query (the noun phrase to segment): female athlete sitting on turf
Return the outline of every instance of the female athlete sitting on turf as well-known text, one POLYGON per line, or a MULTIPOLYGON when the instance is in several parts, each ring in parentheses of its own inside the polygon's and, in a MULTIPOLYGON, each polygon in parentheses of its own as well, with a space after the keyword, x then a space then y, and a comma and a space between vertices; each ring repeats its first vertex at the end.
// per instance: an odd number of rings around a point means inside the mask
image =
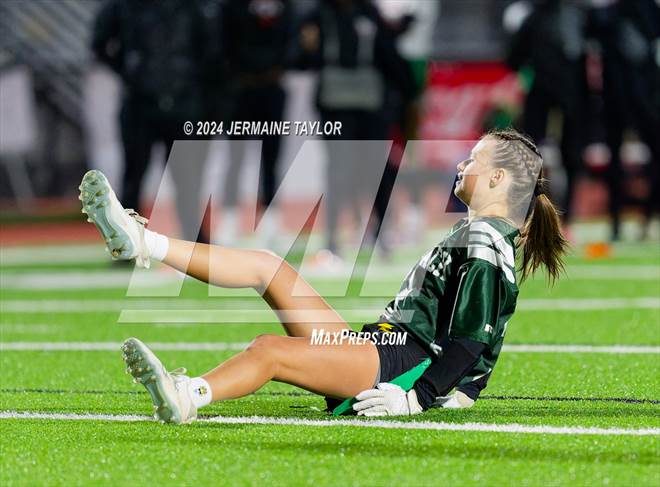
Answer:
POLYGON ((260 292, 279 317, 288 336, 260 335, 244 350, 202 376, 190 379, 180 371, 168 372, 145 344, 132 337, 122 347, 129 373, 149 390, 158 420, 183 424, 196 419, 197 409, 214 401, 238 398, 253 393, 269 381, 285 382, 327 397, 330 402, 357 396, 351 408, 364 416, 417 414, 434 405, 457 408, 472 406, 489 379, 501 349, 506 326, 515 309, 518 290, 516 282, 515 253, 520 248, 522 280, 543 264, 552 280, 560 275, 565 244, 556 209, 543 193, 540 176, 542 157, 532 142, 513 130, 490 132, 475 145, 468 160, 459 163, 455 194, 469 206, 469 216, 459 221, 441 243, 423 256, 407 276, 398 295, 387 307, 378 324, 364 326, 375 335, 376 340, 346 340, 330 345, 311 344, 311 335, 315 326, 331 333, 348 334, 349 326, 284 260, 267 251, 232 249, 171 239, 143 228, 146 221, 133 212, 122 208, 104 176, 98 171, 87 172, 80 187, 84 210, 99 229, 115 259, 136 259, 137 264, 146 267, 153 258, 196 278, 218 286, 236 288, 251 287, 260 292), (385 345, 397 341, 378 339, 380 333, 409 333, 405 345, 385 345), (406 381, 397 378, 412 369, 417 377, 406 381))

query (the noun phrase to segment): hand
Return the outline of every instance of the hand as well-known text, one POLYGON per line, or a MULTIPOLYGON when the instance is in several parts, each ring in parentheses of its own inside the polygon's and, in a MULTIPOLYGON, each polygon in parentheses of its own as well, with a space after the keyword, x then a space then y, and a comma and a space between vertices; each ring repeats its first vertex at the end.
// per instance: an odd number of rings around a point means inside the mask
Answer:
POLYGON ((434 405, 438 405, 443 408, 456 409, 469 408, 474 405, 475 401, 461 391, 457 391, 454 393, 449 395, 436 398, 434 405))
POLYGON ((356 396, 357 402, 353 405, 353 409, 360 415, 371 417, 380 416, 413 415, 421 413, 423 410, 419 404, 414 389, 406 393, 400 386, 389 383, 379 383, 376 388, 363 391, 356 396))

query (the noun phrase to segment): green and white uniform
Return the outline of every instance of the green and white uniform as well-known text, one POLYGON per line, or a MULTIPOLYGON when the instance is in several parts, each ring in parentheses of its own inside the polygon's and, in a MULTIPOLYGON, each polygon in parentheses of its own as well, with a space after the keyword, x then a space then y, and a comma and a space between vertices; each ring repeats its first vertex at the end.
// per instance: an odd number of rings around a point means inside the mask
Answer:
POLYGON ((486 345, 478 360, 471 370, 460 379, 459 388, 468 387, 470 383, 481 379, 484 385, 498 358, 502 345, 508 321, 514 312, 518 293, 515 274, 515 239, 519 234, 518 230, 501 218, 484 217, 470 220, 466 218, 459 221, 444 240, 422 257, 409 273, 396 297, 386 308, 380 320, 399 326, 415 338, 431 356, 441 357, 443 344, 449 339, 467 339, 486 345))

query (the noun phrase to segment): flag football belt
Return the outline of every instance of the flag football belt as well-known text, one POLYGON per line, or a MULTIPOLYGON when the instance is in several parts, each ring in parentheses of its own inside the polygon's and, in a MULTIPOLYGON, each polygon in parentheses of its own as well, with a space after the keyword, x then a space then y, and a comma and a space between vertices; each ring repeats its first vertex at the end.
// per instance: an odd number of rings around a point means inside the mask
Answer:
MULTIPOLYGON (((423 361, 413 368, 389 381, 389 383, 400 386, 406 392, 412 389, 416 381, 420 378, 431 363, 431 359, 428 358, 423 361)), ((351 410, 353 405, 358 401, 353 397, 345 400, 332 411, 332 416, 339 416, 351 410)))

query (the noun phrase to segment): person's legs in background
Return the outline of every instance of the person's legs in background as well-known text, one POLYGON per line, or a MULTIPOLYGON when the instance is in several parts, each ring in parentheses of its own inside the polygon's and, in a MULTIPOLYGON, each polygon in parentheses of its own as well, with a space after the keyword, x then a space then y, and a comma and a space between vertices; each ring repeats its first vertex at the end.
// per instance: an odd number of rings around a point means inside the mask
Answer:
POLYGON ((384 236, 380 234, 398 171, 398 165, 391 161, 391 149, 388 141, 387 126, 383 113, 379 112, 365 112, 361 114, 358 125, 361 131, 359 139, 369 141, 383 141, 382 150, 374 152, 370 150, 360 162, 364 165, 363 170, 364 177, 369 179, 362 182, 366 187, 374 183, 370 180, 374 178, 381 178, 377 181, 378 189, 373 203, 369 211, 369 220, 367 229, 369 233, 367 242, 372 249, 377 242, 386 257, 390 251, 390 247, 384 236), (380 169, 386 159, 387 161, 382 171, 380 169))
MULTIPOLYGON (((213 242, 231 246, 236 245, 240 235, 240 203, 239 199, 240 179, 248 142, 246 138, 239 136, 230 136, 229 141, 229 151, 226 171, 223 175, 223 200, 220 224, 216 228, 213 237, 213 242)), ((252 98, 247 90, 242 87, 237 87, 235 95, 236 101, 232 106, 230 120, 248 121, 252 119, 252 98)))
POLYGON ((624 186, 623 181, 624 173, 620 155, 624 130, 626 126, 626 112, 625 89, 621 84, 621 63, 605 58, 603 65, 603 87, 604 109, 605 141, 610 153, 610 160, 606 175, 609 197, 609 210, 611 221, 611 239, 616 242, 620 237, 620 215, 622 206, 624 202, 624 186))
POLYGON ((631 99, 631 121, 635 127, 639 138, 649 148, 649 159, 645 173, 648 184, 648 191, 643 200, 643 218, 641 238, 647 238, 650 221, 653 215, 658 209, 660 194, 660 141, 658 137, 660 130, 660 99, 658 83, 660 76, 658 67, 652 63, 644 68, 629 69, 633 79, 629 92, 631 99))
POLYGON ((338 254, 338 226, 340 214, 346 199, 351 196, 348 191, 350 184, 353 169, 352 164, 355 160, 355 154, 351 154, 346 141, 355 140, 357 131, 357 123, 355 115, 348 111, 336 111, 324 110, 321 115, 322 123, 329 121, 342 123, 341 135, 331 136, 326 137, 328 154, 326 166, 326 199, 327 203, 326 228, 326 249, 333 254, 338 254))
MULTIPOLYGON (((560 145, 560 149, 566 180, 565 190, 563 199, 560 203, 562 214, 563 223, 567 225, 571 223, 572 215, 572 207, 574 196, 576 178, 582 166, 583 137, 581 132, 585 129, 582 123, 582 118, 577 114, 566 109, 563 113, 562 136, 560 145)), ((580 110, 574 106, 573 110, 580 110)))
MULTIPOLYGON (((281 139, 280 135, 267 135, 262 138, 259 184, 259 202, 261 217, 259 224, 259 239, 266 247, 271 247, 280 229, 281 221, 279 209, 275 208, 269 208, 274 198, 278 185, 278 166, 280 151, 281 139)), ((272 83, 258 88, 256 95, 260 102, 261 112, 257 120, 267 122, 279 122, 284 118, 285 92, 279 83, 272 83)))
POLYGON ((129 97, 123 104, 120 115, 120 126, 122 137, 124 156, 124 167, 122 179, 121 198, 122 205, 126 208, 131 208, 139 211, 142 186, 143 179, 150 161, 152 147, 155 141, 151 118, 148 113, 149 107, 137 100, 129 97))
POLYGON ((186 240, 208 243, 209 238, 204 227, 205 214, 208 209, 209 201, 201 201, 199 196, 202 190, 204 171, 211 141, 205 140, 192 141, 192 144, 174 145, 172 140, 167 140, 165 144, 168 155, 168 170, 173 181, 176 193, 176 206, 182 238, 186 240))

